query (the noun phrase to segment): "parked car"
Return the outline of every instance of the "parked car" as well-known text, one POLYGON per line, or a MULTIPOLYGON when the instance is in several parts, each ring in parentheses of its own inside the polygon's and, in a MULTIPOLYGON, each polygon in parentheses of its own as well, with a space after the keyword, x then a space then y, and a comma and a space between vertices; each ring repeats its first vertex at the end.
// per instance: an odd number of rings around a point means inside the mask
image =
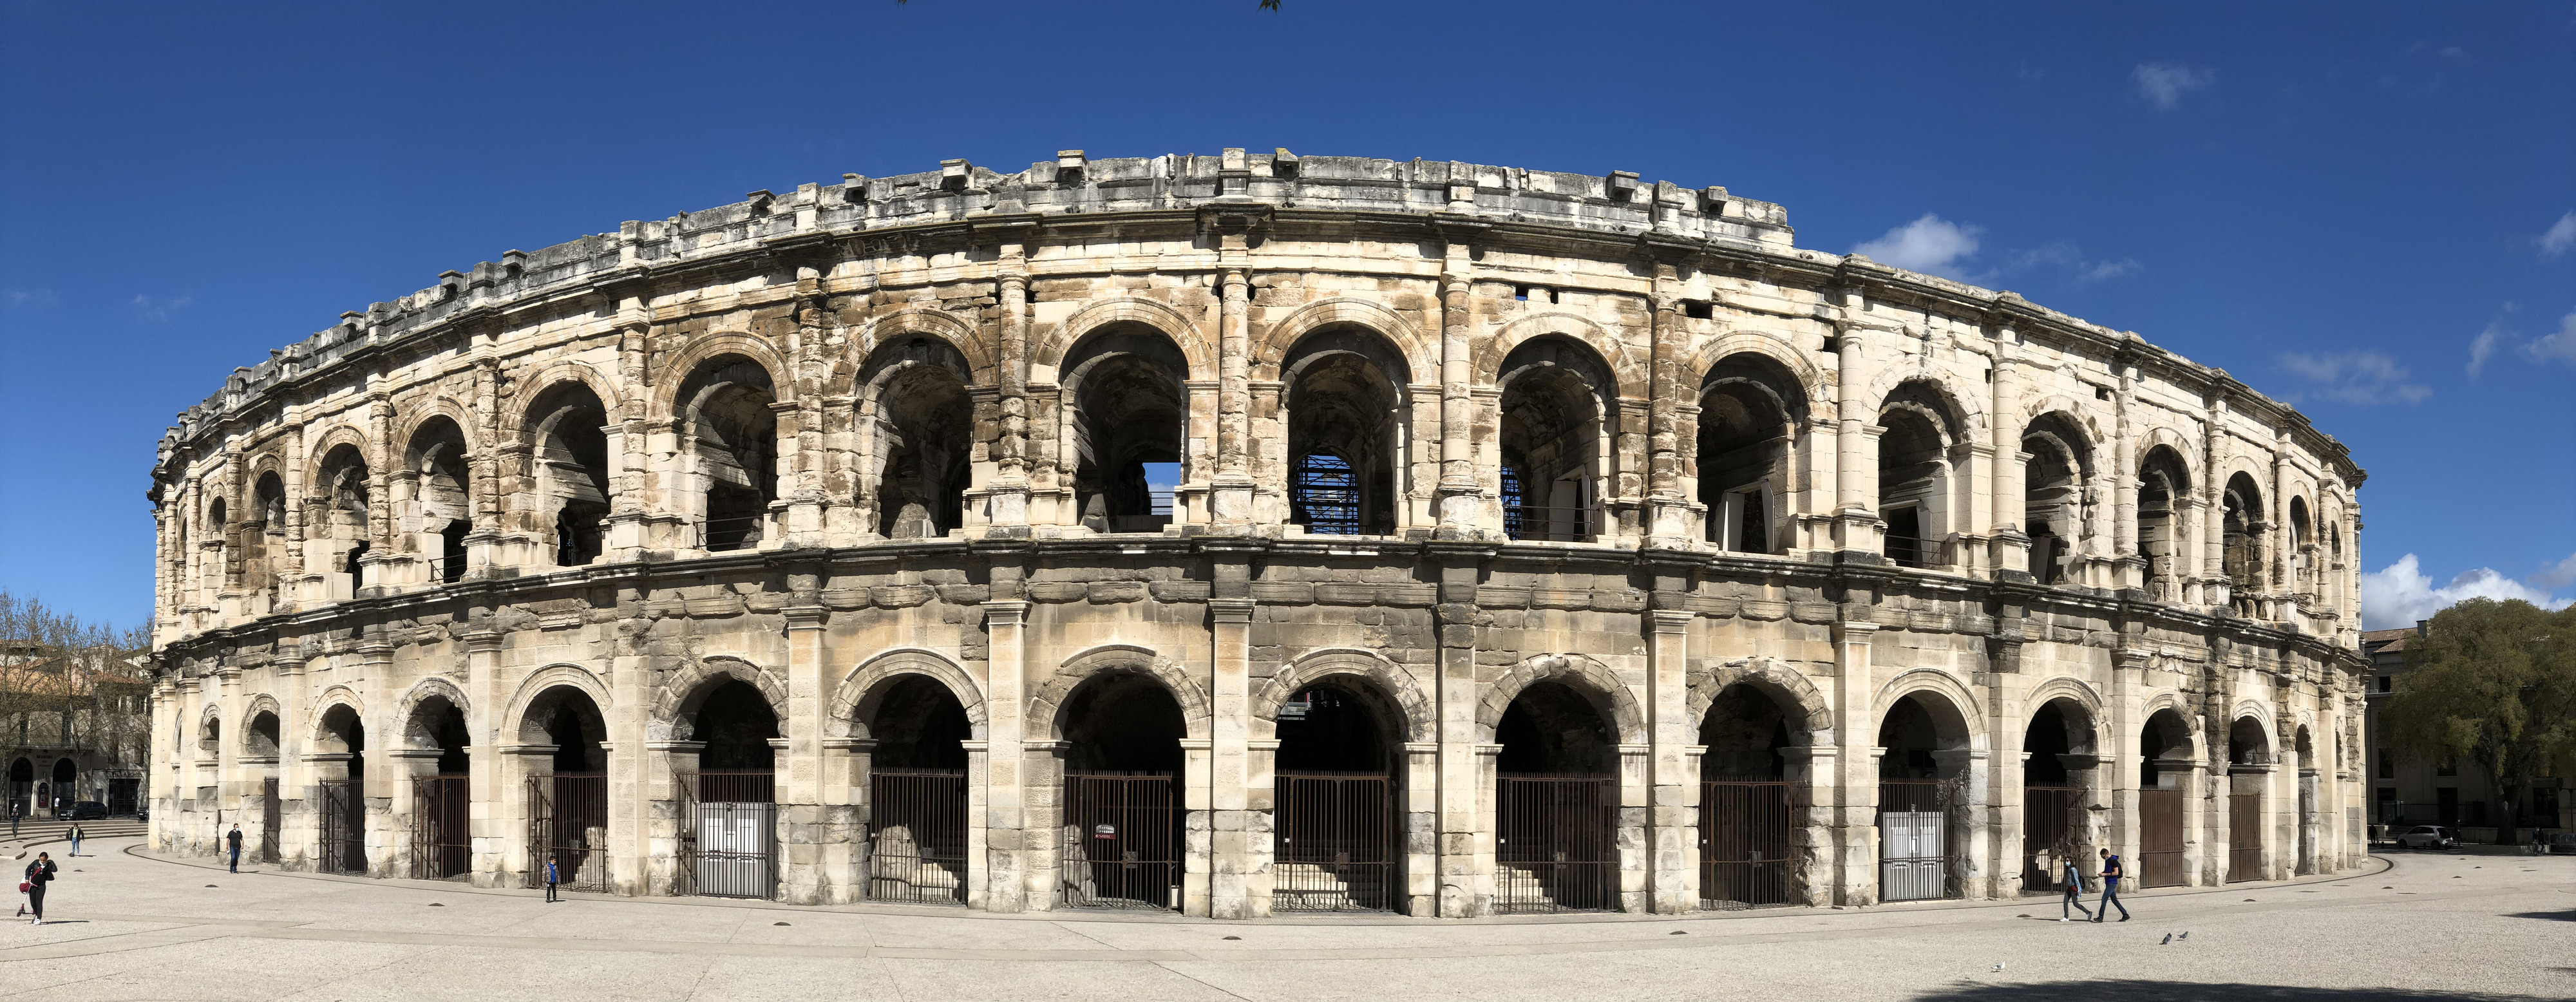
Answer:
POLYGON ((2397 837, 2399 844, 2404 848, 2420 850, 2424 849, 2447 850, 2457 847, 2457 835, 2450 829, 2438 826, 2425 825, 2415 827, 2397 837))
POLYGON ((2546 844, 2546 851, 2551 854, 2563 854, 2576 855, 2576 832, 2562 832, 2551 836, 2546 844))
POLYGON ((94 820, 107 818, 109 812, 103 803, 92 801, 80 801, 71 806, 64 815, 65 820, 94 820))

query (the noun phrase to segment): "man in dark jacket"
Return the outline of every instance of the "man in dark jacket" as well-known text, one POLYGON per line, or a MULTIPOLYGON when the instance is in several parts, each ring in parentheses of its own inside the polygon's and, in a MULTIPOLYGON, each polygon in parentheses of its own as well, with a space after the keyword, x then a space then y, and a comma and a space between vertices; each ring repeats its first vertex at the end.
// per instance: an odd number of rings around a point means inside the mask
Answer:
POLYGON ((39 853, 34 861, 25 870, 25 879, 29 886, 29 906, 33 914, 30 924, 42 924, 44 901, 48 884, 55 878, 58 869, 47 853, 39 853))
POLYGON ((2097 923, 2103 922, 2112 908, 2118 908, 2121 913, 2121 922, 2129 921, 2130 917, 2123 904, 2118 899, 2119 882, 2126 875, 2120 857, 2110 853, 2107 847, 2097 850, 2101 859, 2100 875, 2102 880, 2103 892, 2090 921, 2097 923))
POLYGON ((229 858, 229 872, 238 873, 238 865, 242 849, 243 836, 236 822, 225 837, 227 843, 229 858))

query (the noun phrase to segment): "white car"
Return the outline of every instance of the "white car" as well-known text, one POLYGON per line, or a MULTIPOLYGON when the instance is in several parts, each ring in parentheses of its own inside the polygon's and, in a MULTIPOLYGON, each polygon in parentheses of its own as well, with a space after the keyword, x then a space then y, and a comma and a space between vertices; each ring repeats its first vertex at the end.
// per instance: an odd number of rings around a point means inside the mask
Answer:
POLYGON ((2403 848, 2447 850, 2457 846, 2456 835, 2448 829, 2438 826, 2425 825, 2415 827, 2398 836, 2398 842, 2403 848))

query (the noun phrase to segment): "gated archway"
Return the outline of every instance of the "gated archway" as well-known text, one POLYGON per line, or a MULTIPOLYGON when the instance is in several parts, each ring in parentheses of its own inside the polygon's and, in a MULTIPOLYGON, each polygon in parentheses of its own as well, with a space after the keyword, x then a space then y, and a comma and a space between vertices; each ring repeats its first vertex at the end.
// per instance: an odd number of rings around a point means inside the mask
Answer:
POLYGON ((555 863, 559 887, 605 893, 610 888, 609 801, 604 713, 584 683, 592 681, 583 675, 547 684, 526 701, 519 715, 519 744, 553 751, 528 764, 537 770, 526 778, 529 855, 525 865, 529 887, 543 886, 546 863, 555 863))
POLYGON ((2140 887, 2180 886, 2186 883, 2186 800, 2192 765, 2191 729, 2177 710, 2167 705, 2154 711, 2141 729, 2138 804, 2139 847, 2136 870, 2140 887))
POLYGON ((856 702, 854 723, 864 730, 859 755, 868 793, 864 823, 864 896, 869 900, 917 904, 966 905, 969 871, 967 757, 964 743, 976 737, 974 720, 948 683, 927 673, 900 673, 883 678, 856 702))
POLYGON ((2066 860, 2089 861, 2094 843, 2090 812, 2097 795, 2096 731, 2090 709, 2073 697, 2059 696, 2045 702, 2031 713, 2024 737, 2022 770, 2021 889, 2024 894, 2061 893, 2066 860))
POLYGON ((1709 703, 1700 728, 1700 744, 1706 748, 1701 764, 1699 905, 1706 910, 1728 910, 1789 904, 1801 900, 1813 861, 1795 851, 1798 805, 1808 801, 1805 750, 1812 740, 1811 725, 1799 704, 1782 700, 1760 684, 1744 680, 1722 688, 1709 703))
POLYGON ((360 874, 367 873, 365 769, 367 756, 365 727, 357 710, 350 703, 334 702, 322 712, 315 737, 317 752, 308 758, 315 764, 316 780, 315 795, 308 800, 317 816, 319 867, 322 872, 360 874))
POLYGON ((1881 747, 1878 824, 1881 901, 1920 900, 1962 896, 1965 874, 1957 862, 1965 857, 1958 835, 1963 828, 1960 816, 1968 812, 1974 785, 1967 769, 1972 738, 1967 719, 1955 701, 1931 689, 1909 692, 1889 705, 1880 725, 1877 744, 1881 747))
POLYGON ((441 679, 416 688, 405 701, 407 708, 400 716, 404 748, 398 751, 399 761, 410 764, 409 789, 396 791, 409 796, 410 877, 423 880, 463 879, 470 874, 472 841, 470 809, 471 765, 462 695, 441 679))
POLYGON ((1616 841, 1621 793, 1617 776, 1618 735, 1593 694, 1569 685, 1565 674, 1535 680, 1513 696, 1493 729, 1499 750, 1495 758, 1495 910, 1500 913, 1538 913, 1611 910, 1619 906, 1620 868, 1616 841))
POLYGON ((1063 737, 1064 792, 1061 803, 1058 902, 1067 907, 1179 910, 1185 877, 1183 827, 1188 810, 1182 782, 1186 767, 1181 745, 1188 732, 1187 714, 1171 688, 1146 662, 1096 667, 1064 696, 1056 721, 1063 737))
POLYGON ((698 746, 694 763, 675 755, 675 790, 679 799, 679 862, 676 894, 768 899, 776 896, 779 872, 774 740, 780 737, 779 719, 764 689, 738 677, 715 674, 683 720, 689 727, 685 738, 698 746))
POLYGON ((282 801, 280 785, 280 725, 277 702, 271 697, 263 695, 256 698, 244 729, 240 761, 242 765, 259 771, 261 784, 256 807, 259 820, 255 833, 254 859, 271 864, 282 863, 282 801))
POLYGON ((1284 911, 1397 911, 1402 907, 1403 863, 1400 819, 1405 816, 1401 749, 1406 718, 1395 697, 1361 673, 1336 671, 1303 684, 1276 707, 1276 754, 1273 818, 1273 908, 1284 911))
POLYGON ((2229 767, 2228 822, 2229 852, 2226 883, 2265 880, 2264 866, 2265 844, 2264 832, 2265 816, 2264 788, 2273 769, 2269 726, 2261 719, 2249 714, 2239 716, 2230 724, 2228 758, 2229 767))

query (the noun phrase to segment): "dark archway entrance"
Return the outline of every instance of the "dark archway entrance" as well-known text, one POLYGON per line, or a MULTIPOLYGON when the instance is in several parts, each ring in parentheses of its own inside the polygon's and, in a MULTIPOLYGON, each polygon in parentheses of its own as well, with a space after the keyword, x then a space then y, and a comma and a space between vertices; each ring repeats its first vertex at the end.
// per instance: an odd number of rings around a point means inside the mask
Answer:
POLYGON ((1877 825, 1880 844, 1880 900, 1887 901, 1935 899, 1960 896, 1960 870, 1952 862, 1960 855, 1958 815, 1966 810, 1968 780, 1965 767, 1969 740, 1964 720, 1949 700, 1919 692, 1900 698, 1883 719, 1877 742, 1882 749, 1877 825))
POLYGON ((2065 861, 2088 859, 2094 842, 2089 809, 2094 799, 2094 741, 2089 712, 2071 699, 2049 700, 2031 715, 2023 743, 2022 893, 2027 894, 2061 893, 2065 861))
POLYGON ((14 817, 31 816, 31 800, 35 775, 35 768, 31 760, 21 757, 11 764, 9 776, 9 802, 8 809, 14 817))
POLYGON ((2249 715, 2233 720, 2229 734, 2229 862, 2226 880, 2230 883, 2263 880, 2267 877, 2264 871, 2264 787, 2272 768, 2269 734, 2261 721, 2249 715))
POLYGON ((1063 705, 1066 765, 1059 886, 1061 902, 1070 907, 1179 909, 1183 874, 1183 824, 1186 808, 1181 782, 1185 766, 1181 744, 1187 730, 1179 704, 1158 680, 1135 672, 1110 672, 1082 683, 1063 705))
POLYGON ((556 863, 559 887, 603 892, 609 889, 608 804, 604 716, 588 693, 567 684, 547 688, 532 699, 521 720, 520 733, 523 744, 553 746, 552 756, 542 759, 548 771, 528 777, 530 858, 527 863, 529 887, 543 886, 547 861, 556 863))
POLYGON ((254 714, 245 732, 242 764, 260 770, 262 778, 257 808, 260 820, 257 830, 253 859, 272 864, 282 863, 282 809, 279 768, 280 752, 280 724, 276 713, 263 710, 254 714))
POLYGON ((867 881, 863 892, 868 900, 921 904, 965 905, 968 867, 967 755, 963 743, 973 738, 972 726, 962 704, 946 685, 923 675, 904 675, 887 683, 861 715, 875 744, 868 753, 869 795, 865 832, 867 881))
POLYGON ((1618 906, 1620 874, 1615 836, 1620 799, 1615 740, 1605 714, 1581 693, 1563 683, 1550 680, 1531 684, 1509 704, 1496 726, 1494 738, 1502 746, 1496 760, 1496 912, 1537 913, 1610 910, 1618 906))
POLYGON ((354 709, 340 703, 325 711, 317 741, 325 758, 318 765, 319 776, 314 803, 319 822, 320 867, 323 872, 362 874, 367 872, 365 773, 366 753, 365 728, 354 709))
POLYGON ((678 774, 681 813, 679 894, 767 899, 775 896, 778 878, 774 749, 770 742, 779 737, 778 720, 762 691, 745 681, 727 680, 705 696, 690 719, 692 739, 701 743, 697 771, 678 774))
POLYGON ((1791 727, 1791 715, 1780 702, 1754 685, 1739 683, 1724 688, 1710 704, 1700 730, 1700 743, 1707 749, 1701 762, 1700 859, 1700 907, 1707 910, 1730 910, 1792 903, 1805 879, 1805 862, 1793 851, 1797 795, 1790 780, 1790 748, 1803 743, 1791 727))
POLYGON ((2182 886, 2186 881, 2186 797, 2192 762, 2189 726, 2177 711, 2167 707, 2152 713, 2142 729, 2139 783, 2139 857, 2136 863, 2140 887, 2182 886))
POLYGON ((1399 737, 1391 724, 1402 717, 1373 691, 1347 678, 1333 678, 1302 688, 1281 705, 1277 725, 1279 745, 1275 767, 1273 908, 1282 911, 1396 911, 1403 879, 1397 820, 1402 816, 1400 784, 1394 778, 1399 737))
POLYGON ((470 808, 471 762, 467 747, 467 729, 461 709, 444 697, 432 695, 421 700, 406 723, 406 737, 414 750, 437 752, 433 773, 411 777, 411 877, 424 880, 462 879, 470 873, 471 851, 470 808))

